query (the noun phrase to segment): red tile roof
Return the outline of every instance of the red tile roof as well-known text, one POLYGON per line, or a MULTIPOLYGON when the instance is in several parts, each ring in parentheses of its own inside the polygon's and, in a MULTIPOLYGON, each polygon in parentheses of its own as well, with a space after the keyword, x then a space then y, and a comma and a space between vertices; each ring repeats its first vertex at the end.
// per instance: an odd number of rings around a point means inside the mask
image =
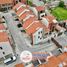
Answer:
POLYGON ((45 7, 43 6, 38 6, 36 7, 37 11, 40 11, 45 10, 45 7))
POLYGON ((60 55, 55 57, 55 56, 52 57, 48 59, 47 63, 39 65, 39 67, 59 67, 59 64, 62 63, 63 65, 63 67, 66 67, 67 66, 67 53, 64 53, 60 54, 60 55), (63 62, 66 63, 66 65, 63 64, 63 62))
POLYGON ((22 64, 16 64, 15 67, 23 67, 25 66, 21 63, 22 64))
POLYGON ((0 4, 2 4, 13 3, 13 0, 0 0, 0 4))
POLYGON ((18 8, 18 7, 22 5, 23 4, 19 2, 19 3, 14 6, 13 9, 14 10, 18 8))
POLYGON ((34 19, 32 18, 28 19, 23 25, 23 27, 29 35, 33 34, 36 30, 37 32, 37 27, 38 29, 42 27, 43 27, 41 23, 42 22, 37 21, 39 20, 34 20, 35 18, 34 19))
POLYGON ((22 14, 19 18, 19 20, 23 20, 26 16, 30 14, 30 12, 26 12, 22 14))
POLYGON ((5 26, 2 24, 0 24, 0 30, 5 30, 5 26))
POLYGON ((24 8, 20 8, 16 13, 18 15, 26 9, 27 8, 22 7, 24 8))
POLYGON ((53 20, 56 18, 54 16, 50 15, 46 16, 43 17, 45 18, 50 22, 48 23, 53 23, 53 20))
POLYGON ((0 42, 5 42, 9 40, 8 37, 7 33, 5 32, 0 32, 0 42))

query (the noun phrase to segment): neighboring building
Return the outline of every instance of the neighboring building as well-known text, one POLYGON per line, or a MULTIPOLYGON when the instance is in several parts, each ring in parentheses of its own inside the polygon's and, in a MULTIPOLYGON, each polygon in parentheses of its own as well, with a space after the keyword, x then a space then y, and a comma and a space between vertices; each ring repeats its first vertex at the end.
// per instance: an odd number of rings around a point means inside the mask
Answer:
POLYGON ((26 65, 21 63, 17 64, 16 63, 15 67, 34 67, 32 63, 28 63, 28 65, 26 62, 26 65))
POLYGON ((20 2, 26 4, 26 1, 28 0, 13 0, 14 4, 15 5, 20 2))
POLYGON ((6 28, 3 23, 0 23, 0 62, 5 60, 6 59, 7 59, 12 56, 13 56, 13 51, 11 45, 10 39, 9 36, 6 31, 6 28))
POLYGON ((64 20, 64 26, 66 29, 67 31, 67 20, 64 20))
POLYGON ((64 0, 64 3, 67 9, 67 0, 64 0))
MULTIPOLYGON (((37 18, 29 8, 29 6, 25 6, 24 4, 19 3, 12 9, 14 9, 20 21, 22 21, 23 28, 26 32, 29 36, 30 34, 30 36, 32 39, 33 44, 37 44, 41 42, 42 42, 43 38, 43 31, 44 27, 42 23, 40 21, 39 22, 37 18), (37 33, 40 32, 40 34, 37 33), (41 34, 41 32, 42 32, 42 33, 41 34), (38 36, 37 37, 37 35, 38 35, 38 36), (36 39, 38 40, 35 40, 36 39)), ((43 10, 44 10, 44 9, 43 8, 43 10)))
POLYGON ((37 20, 33 20, 32 22, 32 18, 29 18, 23 25, 23 27, 25 30, 27 34, 31 36, 33 40, 32 39, 33 44, 37 44, 43 41, 43 25, 41 24, 42 23, 37 20))
POLYGON ((21 62, 20 64, 16 64, 15 67, 24 67, 24 66, 21 62))
POLYGON ((0 23, 0 32, 1 32, 5 31, 5 27, 4 24, 0 23))
POLYGON ((58 36, 60 37, 53 38, 53 42, 59 47, 63 48, 67 46, 67 37, 66 36, 62 37, 64 36, 58 36))
POLYGON ((60 1, 61 0, 51 0, 48 4, 49 9, 50 8, 54 8, 58 6, 60 1))
POLYGON ((55 27, 56 31, 60 33, 64 33, 66 30, 66 29, 62 27, 57 24, 55 27))
POLYGON ((0 32, 0 61, 4 61, 4 60, 9 58, 9 57, 13 56, 13 51, 10 43, 8 34, 5 32, 0 32))
POLYGON ((57 56, 51 56, 51 57, 47 59, 49 60, 44 63, 39 65, 38 67, 67 67, 67 52, 65 52, 57 56))
POLYGON ((24 21, 24 20, 26 16, 30 15, 31 11, 28 9, 28 5, 27 7, 26 5, 19 2, 13 9, 16 13, 20 21, 24 21))
POLYGON ((0 0, 0 11, 7 11, 11 9, 12 9, 13 5, 13 0, 0 0))
MULTIPOLYGON (((45 26, 48 30, 49 28, 49 31, 52 31, 57 23, 57 21, 54 16, 50 15, 46 16, 44 16, 41 21, 42 21, 42 22, 45 26)), ((48 31, 48 33, 49 33, 49 32, 48 31)))
POLYGON ((33 5, 36 6, 44 6, 44 2, 41 0, 29 0, 32 1, 33 5))
POLYGON ((33 12, 38 18, 39 20, 43 18, 42 17, 46 16, 45 15, 45 7, 43 6, 39 6, 35 7, 30 7, 30 8, 33 12))
MULTIPOLYGON (((43 28, 38 29, 38 31, 37 31, 33 34, 33 44, 37 44, 43 41, 43 28)), ((36 28, 37 29, 37 28, 36 28)))

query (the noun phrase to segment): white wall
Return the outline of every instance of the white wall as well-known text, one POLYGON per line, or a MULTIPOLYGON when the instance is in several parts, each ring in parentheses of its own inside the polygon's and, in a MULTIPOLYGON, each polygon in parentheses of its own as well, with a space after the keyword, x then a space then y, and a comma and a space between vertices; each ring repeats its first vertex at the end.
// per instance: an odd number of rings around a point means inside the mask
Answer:
POLYGON ((33 44, 37 44, 41 42, 42 40, 43 42, 43 28, 41 28, 33 34, 33 44), (40 33, 39 34, 39 32, 40 32, 40 33), (38 39, 38 37, 39 37, 39 38, 38 39), (41 39, 40 40, 40 38, 41 38, 41 39))
POLYGON ((2 49, 0 49, 0 58, 1 58, 9 54, 13 54, 13 51, 11 47, 9 42, 8 41, 6 42, 0 42, 0 47, 4 48, 2 49), (5 52, 5 54, 2 53, 5 52))
POLYGON ((38 17, 38 13, 36 9, 34 8, 36 7, 29 7, 37 17, 38 17))
POLYGON ((45 26, 46 25, 47 28, 49 25, 49 23, 47 19, 46 18, 42 18, 42 22, 45 26))

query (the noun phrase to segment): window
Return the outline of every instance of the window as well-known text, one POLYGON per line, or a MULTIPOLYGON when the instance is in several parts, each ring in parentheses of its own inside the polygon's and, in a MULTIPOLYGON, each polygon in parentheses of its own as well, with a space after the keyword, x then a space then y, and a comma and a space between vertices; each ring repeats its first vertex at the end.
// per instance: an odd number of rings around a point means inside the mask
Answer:
POLYGON ((37 37, 40 38, 40 36, 37 37))
POLYGON ((42 31, 41 32, 42 34, 42 31))
POLYGON ((2 53, 5 54, 5 52, 2 53))
POLYGON ((20 24, 17 25, 19 29, 21 27, 23 26, 20 24))
POLYGON ((41 37, 40 40, 42 39, 41 37))
POLYGON ((43 32, 41 31, 39 32, 37 33, 39 34, 43 32))
POLYGON ((0 47, 1 50, 4 48, 0 47))
POLYGON ((5 6, 5 4, 2 4, 2 6, 5 6))
POLYGON ((43 11, 40 11, 40 13, 43 13, 43 11))
POLYGON ((16 5, 18 2, 19 1, 16 1, 16 5))
POLYGON ((21 0, 18 1, 21 2, 21 0))
POLYGON ((43 17, 44 17, 44 15, 40 16, 43 17))
POLYGON ((40 32, 37 33, 40 34, 40 32))

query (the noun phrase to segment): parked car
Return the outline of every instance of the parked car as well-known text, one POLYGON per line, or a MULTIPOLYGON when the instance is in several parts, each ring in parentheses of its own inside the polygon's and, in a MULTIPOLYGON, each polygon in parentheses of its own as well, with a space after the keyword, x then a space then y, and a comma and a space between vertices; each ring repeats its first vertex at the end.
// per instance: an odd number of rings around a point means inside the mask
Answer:
POLYGON ((14 56, 9 58, 5 60, 4 59, 4 64, 8 65, 9 64, 14 63, 12 62, 16 61, 17 57, 16 59, 16 56, 14 56))

